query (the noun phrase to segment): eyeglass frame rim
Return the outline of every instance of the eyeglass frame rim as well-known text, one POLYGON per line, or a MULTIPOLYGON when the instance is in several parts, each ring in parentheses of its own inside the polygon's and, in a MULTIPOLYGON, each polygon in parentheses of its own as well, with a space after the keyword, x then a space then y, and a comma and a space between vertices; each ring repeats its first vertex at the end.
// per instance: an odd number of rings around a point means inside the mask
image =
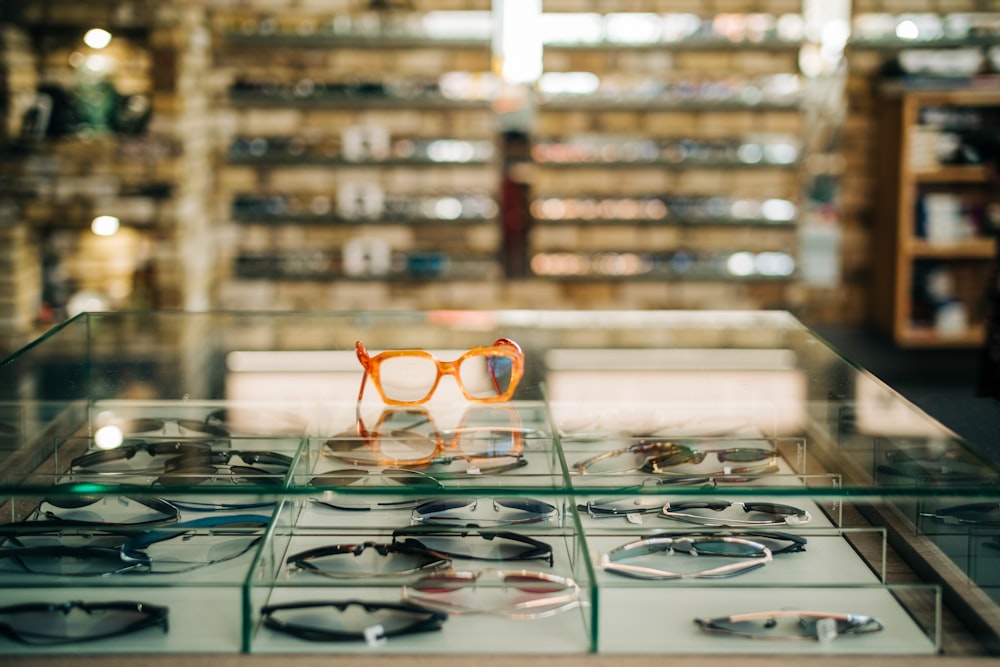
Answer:
POLYGON ((374 355, 369 354, 363 342, 358 339, 355 343, 355 352, 364 370, 357 400, 360 404, 369 377, 383 401, 388 405, 401 406, 413 406, 427 403, 434 394, 443 375, 452 375, 464 397, 472 403, 492 403, 509 401, 523 377, 524 369, 524 352, 518 343, 506 337, 500 337, 490 346, 478 346, 471 348, 452 361, 440 360, 425 349, 405 349, 385 350, 374 355), (378 369, 379 365, 386 359, 406 356, 426 358, 434 362, 437 372, 436 378, 424 398, 412 401, 402 401, 387 398, 382 387, 378 369), (473 356, 503 356, 513 360, 510 385, 506 391, 496 396, 481 398, 474 397, 468 394, 457 371, 464 360, 473 356), (500 355, 483 353, 499 350, 507 353, 500 355))
POLYGON ((451 614, 488 614, 512 618, 531 619, 544 618, 573 608, 583 604, 581 586, 572 577, 530 570, 507 570, 499 568, 486 568, 480 570, 446 571, 430 573, 402 587, 401 592, 402 599, 419 605, 421 599, 430 604, 438 604, 449 609, 451 614), (439 594, 418 592, 412 587, 426 579, 448 577, 464 578, 476 585, 483 574, 498 575, 504 585, 507 578, 513 576, 529 577, 563 585, 570 592, 554 592, 547 598, 545 594, 504 607, 480 609, 447 603, 434 595, 447 595, 456 591, 449 591, 439 594), (538 611, 531 610, 540 607, 538 611))

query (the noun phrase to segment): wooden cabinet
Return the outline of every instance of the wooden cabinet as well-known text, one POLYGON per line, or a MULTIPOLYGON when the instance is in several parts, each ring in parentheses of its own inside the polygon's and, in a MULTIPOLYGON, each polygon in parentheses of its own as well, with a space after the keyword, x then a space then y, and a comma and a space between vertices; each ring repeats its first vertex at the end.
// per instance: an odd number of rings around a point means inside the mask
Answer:
POLYGON ((872 321, 902 347, 962 347, 982 344, 987 284, 994 264, 996 231, 1000 228, 1000 193, 992 183, 970 138, 985 127, 1000 130, 1000 88, 911 89, 895 86, 881 89, 881 147, 873 273, 874 284, 872 321))

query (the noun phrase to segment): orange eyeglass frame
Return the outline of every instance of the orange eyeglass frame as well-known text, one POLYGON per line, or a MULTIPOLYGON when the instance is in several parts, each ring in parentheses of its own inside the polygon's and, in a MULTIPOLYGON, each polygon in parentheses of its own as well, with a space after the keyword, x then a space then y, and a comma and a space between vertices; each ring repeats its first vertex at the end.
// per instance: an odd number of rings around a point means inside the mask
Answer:
MULTIPOLYGON (((416 349, 388 350, 371 356, 361 341, 356 341, 356 354, 365 371, 357 399, 361 400, 369 376, 383 401, 388 405, 411 406, 426 403, 435 392, 443 375, 452 375, 465 398, 470 401, 480 403, 502 402, 510 400, 524 373, 524 355, 518 343, 506 338, 499 338, 491 346, 478 346, 469 350, 453 361, 445 361, 438 359, 425 350, 416 349), (437 375, 424 398, 412 401, 404 401, 388 398, 381 387, 380 368, 382 361, 399 357, 416 357, 428 359, 436 365, 437 375), (511 360, 510 383, 505 391, 494 396, 476 397, 469 394, 463 385, 458 371, 463 361, 474 356, 501 356, 511 360)), ((499 391, 494 378, 494 387, 499 391)))

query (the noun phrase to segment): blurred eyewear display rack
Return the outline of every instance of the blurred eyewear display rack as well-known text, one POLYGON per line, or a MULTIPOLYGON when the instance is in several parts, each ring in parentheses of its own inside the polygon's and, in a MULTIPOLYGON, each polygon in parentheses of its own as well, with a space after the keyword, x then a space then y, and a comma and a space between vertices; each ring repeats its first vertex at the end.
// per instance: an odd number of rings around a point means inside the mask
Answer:
POLYGON ((2 509, 0 528, 0 652, 6 664, 76 664, 90 654, 109 664, 155 663, 240 656, 240 661, 308 664, 332 654, 345 665, 428 656, 501 665, 515 659, 538 663, 559 656, 596 664, 638 664, 665 657, 713 665, 725 654, 779 661, 877 659, 881 665, 983 664, 1000 650, 997 468, 871 375, 851 364, 787 313, 775 311, 538 311, 89 314, 77 316, 0 363, 0 438, 2 509))

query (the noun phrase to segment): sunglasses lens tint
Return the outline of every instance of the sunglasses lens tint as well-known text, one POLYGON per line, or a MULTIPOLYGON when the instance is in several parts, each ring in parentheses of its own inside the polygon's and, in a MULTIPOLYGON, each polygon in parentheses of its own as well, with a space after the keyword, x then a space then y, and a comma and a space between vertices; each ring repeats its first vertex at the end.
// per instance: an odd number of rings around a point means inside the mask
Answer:
POLYGON ((513 360, 505 355, 489 354, 476 354, 465 357, 459 368, 459 376, 463 387, 470 396, 476 399, 487 399, 502 395, 510 390, 512 380, 513 360))
POLYGON ((165 427, 165 421, 158 419, 152 419, 145 418, 130 420, 121 425, 121 430, 126 433, 141 433, 153 431, 159 431, 165 427))
POLYGON ((415 508, 414 513, 423 516, 428 516, 463 508, 469 507, 475 504, 475 500, 459 499, 453 499, 449 500, 437 500, 424 503, 415 508))
POLYGON ((657 456, 650 462, 659 467, 667 467, 679 465, 687 463, 697 463, 704 458, 704 454, 697 454, 685 449, 680 449, 661 456, 657 456))
POLYGON ((427 397, 433 388, 438 377, 437 363, 430 357, 415 355, 389 357, 382 360, 378 368, 379 384, 386 398, 393 401, 406 402, 412 402, 421 401, 427 397))
POLYGON ((207 477, 215 475, 217 471, 216 466, 204 465, 192 465, 166 473, 158 477, 158 482, 165 486, 176 486, 197 485, 205 482, 207 477))
POLYGON ((446 574, 426 576, 411 585, 412 589, 425 593, 433 593, 442 594, 465 589, 476 585, 476 578, 469 576, 463 576, 456 574, 446 574))
POLYGON ((772 503, 758 502, 749 502, 744 504, 744 509, 748 512, 758 512, 778 516, 792 516, 801 514, 801 510, 790 506, 772 503))
POLYGON ((415 520, 431 523, 453 524, 458 522, 470 527, 509 525, 538 522, 553 519, 556 515, 556 508, 544 502, 530 499, 514 498, 489 499, 446 499, 429 501, 414 508, 413 516, 415 520))
POLYGON ((499 535, 491 535, 487 538, 473 533, 426 533, 403 539, 414 539, 425 548, 457 558, 464 559, 505 561, 532 558, 547 558, 552 552, 547 546, 527 544, 499 535))
POLYGON ((241 531, 230 531, 231 534, 215 534, 203 533, 182 535, 150 545, 143 550, 149 559, 151 572, 163 574, 185 572, 202 566, 232 560, 250 551, 262 538, 262 530, 245 529, 241 531))
POLYGON ((515 498, 500 498, 495 501, 498 506, 531 514, 542 515, 548 515, 556 512, 555 506, 538 500, 515 498))
POLYGON ((125 565, 117 549, 82 548, 78 549, 54 546, 34 548, 13 548, 0 550, 0 572, 29 572, 42 575, 79 577, 94 576, 103 576, 121 571, 125 565))
POLYGON ((565 583, 557 580, 550 580, 544 577, 540 577, 524 575, 513 575, 509 574, 504 577, 504 583, 509 586, 521 591, 536 594, 549 594, 564 591, 567 587, 565 583))
POLYGON ((688 542, 682 540, 675 543, 674 547, 676 551, 693 552, 705 556, 752 557, 763 555, 762 545, 754 544, 749 542, 745 543, 720 540, 707 539, 688 542))
POLYGON ((718 452, 718 457, 720 461, 739 462, 755 462, 770 459, 775 457, 775 452, 766 449, 744 448, 738 448, 718 452))

